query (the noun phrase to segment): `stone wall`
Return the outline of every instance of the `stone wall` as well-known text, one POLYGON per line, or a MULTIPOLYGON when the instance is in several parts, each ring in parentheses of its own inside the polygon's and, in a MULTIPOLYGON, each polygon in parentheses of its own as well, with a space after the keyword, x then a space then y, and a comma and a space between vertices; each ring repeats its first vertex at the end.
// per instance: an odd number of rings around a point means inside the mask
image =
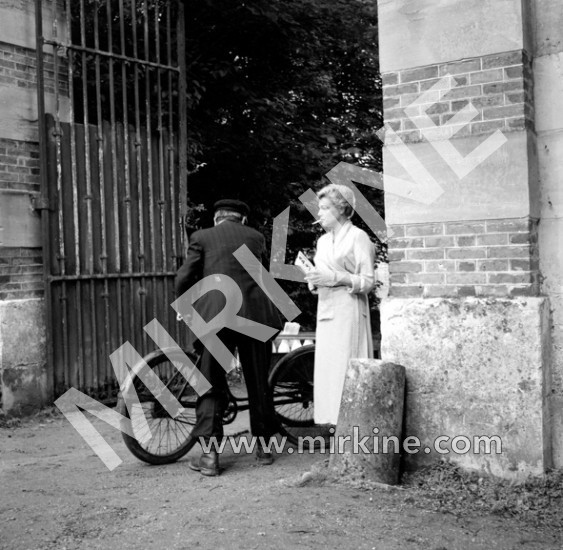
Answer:
MULTIPOLYGON (((505 0, 477 2, 428 0, 379 0, 380 62, 384 82, 385 122, 396 134, 384 142, 385 217, 391 234, 389 245, 391 283, 390 296, 382 305, 382 360, 403 363, 407 373, 407 435, 500 435, 507 453, 494 459, 480 455, 449 456, 468 467, 485 470, 506 477, 521 477, 563 464, 563 434, 559 398, 562 367, 551 327, 563 314, 556 300, 555 286, 560 288, 563 252, 554 246, 557 237, 546 230, 546 179, 550 179, 549 203, 559 203, 561 180, 553 177, 560 169, 563 156, 551 157, 540 141, 543 112, 551 112, 550 125, 561 118, 546 104, 547 92, 539 87, 536 47, 538 30, 553 39, 562 34, 548 21, 558 9, 553 2, 534 1, 533 9, 520 0, 505 0), (413 199, 392 191, 392 177, 410 179, 400 153, 405 148, 433 178, 440 191, 433 200, 413 199), (477 155, 478 162, 465 174, 455 170, 454 157, 467 158, 496 139, 500 144, 491 155, 477 155), (435 84, 445 75, 452 75, 451 88, 439 90, 435 84), (468 104, 474 108, 473 119, 460 120, 459 114, 468 104), (551 264, 550 283, 546 281, 545 265, 551 264)), ((563 74, 552 65, 551 89, 563 87, 563 74)), ((429 459, 421 454, 407 458, 411 468, 429 459)))
POLYGON ((545 338, 549 333, 549 308, 545 298, 494 299, 468 298, 463 300, 435 298, 426 300, 408 299, 389 299, 382 306, 382 357, 407 366, 405 434, 418 437, 423 447, 429 447, 431 451, 405 456, 406 469, 412 469, 443 456, 432 448, 437 437, 445 436, 450 439, 441 443, 441 448, 448 449, 455 437, 468 438, 472 444, 475 437, 498 437, 500 442, 487 453, 485 447, 447 456, 465 467, 508 478, 522 478, 530 474, 539 475, 552 464, 552 446, 549 411, 540 405, 546 403, 550 392, 550 365, 545 338))
POLYGON ((46 361, 46 334, 42 299, 22 299, 24 300, 0 301, 0 364, 1 382, 0 386, 3 410, 12 414, 28 414, 51 403, 52 387, 51 377, 48 375, 46 361))
MULTIPOLYGON (((40 214, 33 207, 40 194, 36 45, 35 40, 35 0, 0 0, 0 283, 0 406, 5 412, 18 413, 29 412, 48 403, 51 390, 46 370, 47 350, 44 317, 43 286, 42 237, 40 214)), ((53 10, 61 8, 61 2, 42 2, 45 38, 62 37, 67 30, 62 18, 54 25, 53 10)), ((56 104, 54 96, 55 60, 51 51, 44 54, 46 102, 47 110, 53 112, 56 104)), ((68 77, 64 63, 59 63, 59 88, 62 94, 57 105, 61 111, 68 114, 68 77)))

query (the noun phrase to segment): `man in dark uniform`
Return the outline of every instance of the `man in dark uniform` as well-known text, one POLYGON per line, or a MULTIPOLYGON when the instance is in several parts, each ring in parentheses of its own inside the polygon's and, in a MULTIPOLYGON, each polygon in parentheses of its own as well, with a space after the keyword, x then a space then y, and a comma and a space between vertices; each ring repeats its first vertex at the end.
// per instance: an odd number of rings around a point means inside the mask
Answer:
MULTIPOLYGON (((176 277, 176 291, 179 296, 210 275, 219 284, 229 278, 236 283, 238 295, 242 294, 242 305, 237 313, 239 317, 270 327, 277 333, 283 327, 283 321, 273 304, 254 279, 232 254, 244 244, 265 267, 269 264, 266 255, 265 239, 261 233, 245 225, 250 208, 241 201, 225 199, 215 203, 214 227, 197 231, 191 235, 187 257, 176 277)), ((262 436, 266 442, 278 431, 271 394, 267 381, 272 351, 271 339, 264 342, 228 328, 222 328, 216 333, 219 339, 232 354, 237 347, 248 393, 251 432, 254 437, 262 436)), ((210 351, 199 340, 196 345, 201 353, 200 370, 213 387, 198 399, 196 407, 196 422, 191 435, 194 441, 201 437, 206 441, 215 436, 219 443, 223 436, 222 416, 227 403, 226 394, 227 383, 225 370, 210 351)), ((207 324, 223 311, 230 298, 225 292, 223 284, 221 292, 213 290, 205 293, 195 303, 194 308, 207 324)), ((219 463, 216 449, 189 463, 191 468, 205 475, 219 475, 219 463)), ((274 458, 258 444, 257 459, 260 464, 271 464, 274 458)))

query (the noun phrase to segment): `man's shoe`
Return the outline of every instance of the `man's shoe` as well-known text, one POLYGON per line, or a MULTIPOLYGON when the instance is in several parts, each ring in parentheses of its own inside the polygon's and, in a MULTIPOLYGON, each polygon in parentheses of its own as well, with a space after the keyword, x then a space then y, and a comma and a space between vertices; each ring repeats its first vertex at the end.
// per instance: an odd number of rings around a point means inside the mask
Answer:
POLYGON ((272 453, 264 451, 263 449, 257 449, 256 454, 256 459, 258 464, 261 465, 271 465, 274 461, 272 453))
POLYGON ((202 453, 199 459, 193 458, 188 462, 188 466, 193 470, 197 471, 206 476, 216 476, 220 474, 218 453, 213 450, 208 453, 202 453))

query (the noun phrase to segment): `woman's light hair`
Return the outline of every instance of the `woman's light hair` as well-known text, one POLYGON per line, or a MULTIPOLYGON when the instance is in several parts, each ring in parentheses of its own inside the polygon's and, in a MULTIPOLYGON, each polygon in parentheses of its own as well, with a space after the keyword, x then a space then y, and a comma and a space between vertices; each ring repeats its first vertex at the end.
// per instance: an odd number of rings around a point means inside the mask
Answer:
POLYGON ((347 218, 351 218, 354 212, 355 204, 355 199, 354 192, 347 186, 339 184, 329 184, 321 189, 317 194, 319 199, 325 198, 329 199, 336 208, 347 218))

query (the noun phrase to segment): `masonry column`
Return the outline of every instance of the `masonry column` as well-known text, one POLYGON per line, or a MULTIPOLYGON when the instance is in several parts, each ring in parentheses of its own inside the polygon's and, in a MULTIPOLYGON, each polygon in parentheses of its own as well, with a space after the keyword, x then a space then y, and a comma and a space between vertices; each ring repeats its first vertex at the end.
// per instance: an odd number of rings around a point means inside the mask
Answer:
POLYGON ((563 468, 563 6, 559 0, 534 0, 526 4, 529 8, 527 27, 530 47, 534 52, 533 66, 534 86, 535 127, 537 134, 537 145, 541 191, 541 222, 539 228, 540 261, 542 292, 549 297, 552 314, 552 343, 551 354, 553 382, 549 409, 552 421, 554 467, 563 468))
POLYGON ((409 469, 444 454, 468 468, 478 469, 509 478, 541 473, 552 464, 551 429, 546 399, 551 391, 549 303, 540 295, 538 232, 540 209, 538 171, 534 122, 531 56, 524 31, 526 20, 520 0, 483 1, 379 0, 380 64, 382 70, 385 121, 396 134, 385 138, 384 159, 386 222, 392 234, 389 244, 391 295, 382 305, 382 359, 404 365, 407 370, 406 435, 418 436, 423 444, 419 452, 406 457, 409 469), (438 190, 435 195, 423 193, 413 199, 393 193, 391 176, 409 179, 414 171, 417 186, 428 187, 428 172, 438 190), (453 76, 449 91, 434 88, 445 75, 453 76), (404 154, 404 143, 422 168, 418 169, 404 154), (463 118, 470 104, 475 110, 473 118, 463 118), (434 447, 435 437, 444 436, 440 448, 434 447))
MULTIPOLYGON (((31 0, 0 1, 0 251, 0 410, 13 413, 27 412, 50 403, 50 380, 46 371, 45 325, 44 320, 42 248, 40 224, 40 216, 33 208, 33 198, 39 196, 40 189, 35 38, 35 2, 31 0)), ((51 10, 56 2, 44 2, 44 17, 46 32, 50 34, 51 10)))

